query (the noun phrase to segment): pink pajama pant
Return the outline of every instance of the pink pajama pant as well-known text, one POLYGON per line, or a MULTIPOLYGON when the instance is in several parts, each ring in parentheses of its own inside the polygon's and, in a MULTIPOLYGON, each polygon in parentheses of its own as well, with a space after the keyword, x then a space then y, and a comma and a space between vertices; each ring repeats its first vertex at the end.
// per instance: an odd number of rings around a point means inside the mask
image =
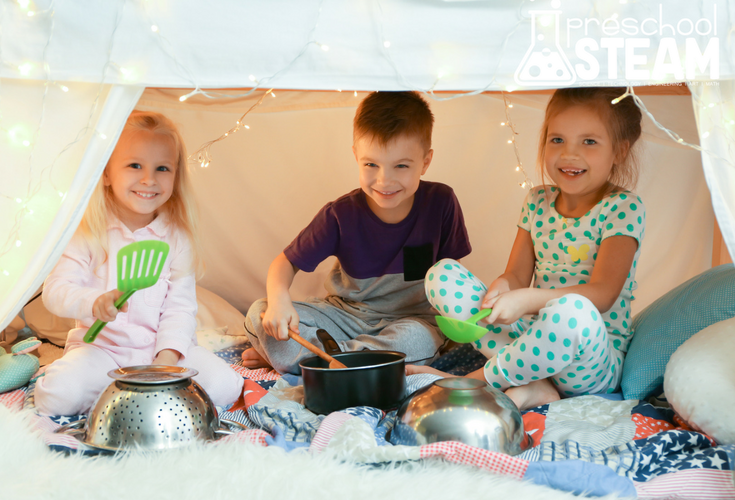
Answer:
MULTIPOLYGON (((113 381, 106 373, 122 366, 144 365, 152 363, 152 356, 143 350, 133 349, 126 349, 121 353, 113 353, 103 348, 91 344, 69 345, 64 355, 49 366, 44 376, 38 379, 34 394, 36 410, 43 415, 74 415, 88 412, 98 397, 113 381)), ((223 360, 203 347, 192 345, 178 364, 198 371, 200 373, 192 379, 200 384, 217 406, 226 406, 236 401, 242 390, 243 378, 223 360)))

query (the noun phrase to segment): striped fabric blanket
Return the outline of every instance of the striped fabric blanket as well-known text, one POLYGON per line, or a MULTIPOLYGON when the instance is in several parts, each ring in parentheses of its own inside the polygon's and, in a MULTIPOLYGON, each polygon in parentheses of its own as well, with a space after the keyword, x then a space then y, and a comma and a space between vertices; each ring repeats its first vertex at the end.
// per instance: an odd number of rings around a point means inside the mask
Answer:
MULTIPOLYGON (((436 458, 467 465, 566 491, 593 496, 614 493, 630 498, 735 499, 735 446, 719 446, 709 437, 686 427, 671 411, 636 400, 622 400, 619 395, 587 396, 566 399, 526 411, 523 416, 525 430, 533 440, 533 447, 514 457, 454 442, 444 442, 421 446, 394 445, 385 439, 395 422, 395 413, 368 407, 350 408, 324 416, 314 414, 303 406, 303 387, 299 378, 264 370, 248 370, 237 364, 242 346, 219 352, 245 379, 244 398, 237 407, 221 411, 219 416, 243 423, 249 430, 226 438, 247 441, 264 446, 279 446, 287 450, 307 449, 312 453, 329 453, 354 463, 377 464, 436 458)), ((82 416, 46 418, 38 416, 38 424, 48 445, 57 450, 90 453, 76 438, 52 433, 59 426, 76 420, 82 416)), ((16 409, 33 407, 33 383, 23 388, 0 396, 0 403, 16 409)), ((445 370, 452 363, 456 374, 469 371, 475 361, 469 352, 454 352, 440 360, 438 367, 445 370)), ((412 375, 407 380, 410 393, 436 380, 432 375, 412 375)))

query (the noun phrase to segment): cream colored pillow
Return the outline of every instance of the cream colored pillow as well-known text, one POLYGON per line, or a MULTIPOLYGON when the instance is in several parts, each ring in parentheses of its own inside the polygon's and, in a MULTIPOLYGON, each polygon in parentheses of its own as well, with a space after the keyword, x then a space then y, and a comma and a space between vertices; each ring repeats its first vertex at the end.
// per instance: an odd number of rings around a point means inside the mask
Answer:
POLYGON ((735 426, 732 419, 735 414, 735 317, 713 324, 694 335, 682 344, 671 357, 666 367, 664 378, 664 390, 667 399, 672 408, 693 428, 701 431, 715 439, 719 444, 735 444, 735 426))
POLYGON ((205 330, 220 329, 222 334, 233 336, 245 336, 246 332, 244 328, 244 324, 245 318, 243 314, 225 300, 216 294, 198 285, 196 289, 198 306, 197 318, 197 330, 205 330))

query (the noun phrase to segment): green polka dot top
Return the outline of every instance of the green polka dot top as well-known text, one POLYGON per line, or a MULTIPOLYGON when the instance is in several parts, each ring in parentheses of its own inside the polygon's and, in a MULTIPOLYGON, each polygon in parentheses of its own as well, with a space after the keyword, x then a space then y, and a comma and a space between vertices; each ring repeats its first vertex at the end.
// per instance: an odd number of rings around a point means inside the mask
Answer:
POLYGON ((618 235, 630 236, 638 240, 638 247, 629 273, 620 295, 614 306, 603 314, 608 333, 613 339, 613 347, 626 352, 630 337, 630 304, 633 299, 633 291, 637 288, 635 273, 645 229, 645 208, 640 198, 636 194, 626 191, 611 193, 595 205, 589 212, 578 218, 565 218, 555 210, 555 200, 559 193, 558 187, 533 188, 524 201, 518 226, 531 234, 536 260, 536 267, 534 275, 534 287, 551 289, 587 283, 592 273, 600 243, 607 237, 618 235))

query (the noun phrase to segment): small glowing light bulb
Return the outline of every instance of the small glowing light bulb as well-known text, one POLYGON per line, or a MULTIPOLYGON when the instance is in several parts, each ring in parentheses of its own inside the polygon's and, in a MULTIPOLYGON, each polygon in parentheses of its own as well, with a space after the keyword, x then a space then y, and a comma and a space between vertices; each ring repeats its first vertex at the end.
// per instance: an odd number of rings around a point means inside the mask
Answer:
POLYGON ((226 132, 224 135, 226 138, 229 134, 229 132, 226 132))
POLYGON ((21 240, 16 240, 16 247, 20 247, 22 243, 21 240))
POLYGON ((338 92, 342 92, 342 89, 338 88, 337 90, 338 92))
POLYGON ((31 0, 18 0, 18 2, 19 6, 23 9, 27 9, 29 7, 30 1, 31 0))
POLYGON ((248 75, 250 76, 248 77, 250 81, 255 82, 256 80, 255 76, 251 74, 252 75, 248 75))
POLYGON ((157 25, 153 25, 152 24, 151 29, 154 32, 158 32, 159 30, 158 26, 157 25))
POLYGON ((60 197, 63 197, 64 196, 64 192, 63 194, 60 190, 58 193, 60 197))
POLYGON ((6 276, 9 276, 9 274, 7 270, 3 270, 3 274, 6 276))
POLYGON ((18 69, 21 74, 21 75, 25 76, 29 75, 33 68, 33 65, 30 63, 25 63, 19 66, 18 65, 18 69))
POLYGON ((22 142, 23 146, 27 147, 30 146, 30 141, 26 140, 25 140, 22 142))
POLYGON ((271 95, 274 99, 276 96, 277 95, 273 92, 271 92, 271 95))
POLYGON ((509 104, 508 107, 509 108, 513 108, 513 104, 509 104))
POLYGON ((711 108, 713 108, 715 105, 715 103, 709 103, 708 107, 709 106, 711 108))
POLYGON ((320 46, 322 50, 326 52, 329 51, 329 46, 324 44, 321 44, 320 46))
POLYGON ((15 201, 18 203, 22 203, 22 199, 18 198, 17 197, 15 201))
POLYGON ((682 143, 685 141, 681 138, 680 138, 676 140, 680 143, 682 143))
POLYGON ((354 91, 354 97, 357 97, 358 96, 357 91, 354 91))
POLYGON ((515 170, 518 171, 520 171, 520 166, 516 166, 515 170))
POLYGON ((521 184, 521 188, 525 188, 526 186, 526 182, 524 182, 521 184))
POLYGON ((389 48, 391 44, 391 42, 389 41, 384 41, 383 45, 385 48, 389 48))
POLYGON ((704 132, 701 136, 702 138, 706 138, 709 137, 710 134, 709 131, 704 132))
POLYGON ((28 209, 28 213, 32 215, 34 213, 32 209, 28 209))
POLYGON ((187 101, 188 97, 187 95, 184 95, 179 98, 180 103, 181 102, 187 101))
POLYGON ((69 88, 67 86, 61 85, 61 88, 63 92, 68 92, 69 90, 69 88))
POLYGON ((245 125, 246 130, 247 129, 249 129, 251 128, 247 125, 245 125))
POLYGON ((511 140, 508 140, 507 143, 510 144, 514 141, 511 140))
POLYGON ((505 122, 501 122, 500 124, 501 126, 505 126, 507 124, 505 122))

